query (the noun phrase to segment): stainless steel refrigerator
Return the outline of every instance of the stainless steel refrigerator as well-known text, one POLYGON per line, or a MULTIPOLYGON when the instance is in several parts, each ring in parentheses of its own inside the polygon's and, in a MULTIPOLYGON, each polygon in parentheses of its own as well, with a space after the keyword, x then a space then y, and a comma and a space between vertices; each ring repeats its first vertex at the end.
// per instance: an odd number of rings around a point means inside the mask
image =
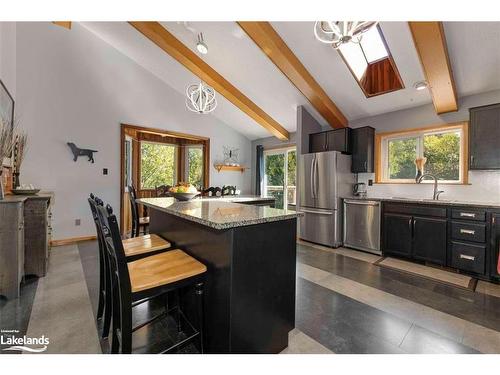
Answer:
POLYGON ((336 248, 342 244, 342 208, 341 198, 352 196, 352 188, 354 181, 354 176, 351 172, 351 156, 334 151, 327 152, 304 154, 299 157, 299 211, 305 214, 299 220, 300 224, 299 235, 304 240, 336 248))

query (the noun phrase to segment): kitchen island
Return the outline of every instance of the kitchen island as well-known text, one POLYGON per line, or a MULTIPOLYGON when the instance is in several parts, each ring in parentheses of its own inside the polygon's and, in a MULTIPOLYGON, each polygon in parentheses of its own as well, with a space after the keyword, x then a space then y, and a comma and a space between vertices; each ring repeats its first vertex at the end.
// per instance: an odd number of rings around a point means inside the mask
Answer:
MULTIPOLYGON (((296 230, 298 212, 283 210, 257 205, 260 198, 247 197, 245 204, 230 202, 225 198, 196 199, 188 202, 179 202, 172 198, 144 198, 137 201, 150 209, 150 232, 158 234, 172 242, 175 247, 182 249, 205 264, 208 269, 205 291, 205 350, 210 353, 278 353, 288 346, 288 333, 294 328, 295 316, 296 230)), ((189 316, 190 310, 189 295, 187 291, 182 301, 189 316)))

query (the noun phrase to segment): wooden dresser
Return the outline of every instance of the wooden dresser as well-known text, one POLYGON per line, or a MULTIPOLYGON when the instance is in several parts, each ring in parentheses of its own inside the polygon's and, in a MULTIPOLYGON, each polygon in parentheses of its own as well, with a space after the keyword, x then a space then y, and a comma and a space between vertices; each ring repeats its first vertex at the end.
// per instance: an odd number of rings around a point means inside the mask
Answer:
POLYGON ((53 200, 53 194, 41 194, 34 196, 8 196, 0 202, 0 260, 0 294, 8 298, 18 298, 20 291, 20 284, 24 276, 32 275, 42 277, 47 273, 50 246, 51 226, 51 204, 53 200))

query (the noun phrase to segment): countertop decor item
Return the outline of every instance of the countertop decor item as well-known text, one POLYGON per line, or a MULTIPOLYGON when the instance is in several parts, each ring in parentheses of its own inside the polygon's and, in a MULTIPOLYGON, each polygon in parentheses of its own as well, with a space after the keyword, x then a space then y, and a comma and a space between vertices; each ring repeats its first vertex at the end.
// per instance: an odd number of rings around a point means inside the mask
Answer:
POLYGON ((17 189, 12 189, 12 193, 16 195, 34 195, 40 192, 40 189, 33 189, 15 188, 17 189))
POLYGON ((180 182, 179 184, 174 186, 169 189, 169 193, 175 198, 180 201, 188 201, 192 199, 196 196, 200 194, 200 192, 192 185, 188 183, 180 182))
POLYGON ((72 142, 68 142, 67 144, 70 148, 73 154, 73 161, 76 162, 79 156, 87 156, 89 162, 94 163, 94 158, 93 154, 99 151, 88 149, 82 149, 78 147, 73 143, 72 142))
POLYGON ((28 137, 25 132, 19 132, 14 136, 13 157, 13 163, 14 171, 13 175, 14 179, 13 184, 13 188, 16 189, 20 186, 20 180, 19 178, 21 166, 27 151, 27 145, 28 137))
POLYGON ((427 160, 428 159, 424 157, 422 158, 417 158, 414 163, 415 163, 417 170, 415 181, 417 181, 418 183, 419 178, 423 175, 424 167, 425 164, 427 160))

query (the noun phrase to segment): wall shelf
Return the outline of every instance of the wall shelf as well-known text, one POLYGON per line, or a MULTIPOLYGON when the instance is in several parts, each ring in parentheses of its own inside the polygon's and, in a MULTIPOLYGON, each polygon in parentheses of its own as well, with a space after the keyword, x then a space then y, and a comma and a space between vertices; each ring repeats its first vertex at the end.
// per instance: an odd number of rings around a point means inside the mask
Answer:
POLYGON ((233 166, 221 164, 214 164, 214 168, 219 172, 224 171, 238 171, 242 173, 248 168, 241 166, 233 166))

